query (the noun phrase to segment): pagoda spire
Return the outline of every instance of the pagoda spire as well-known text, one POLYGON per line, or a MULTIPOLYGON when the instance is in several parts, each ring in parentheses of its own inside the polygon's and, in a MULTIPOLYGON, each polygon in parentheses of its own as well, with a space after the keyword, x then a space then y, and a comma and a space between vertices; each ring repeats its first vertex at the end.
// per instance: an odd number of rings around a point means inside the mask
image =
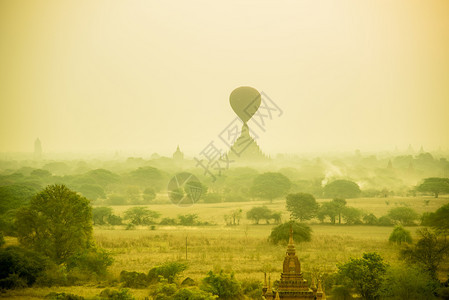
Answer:
POLYGON ((321 280, 320 278, 318 281, 318 287, 317 292, 319 293, 323 293, 322 285, 321 280))
POLYGON ((272 296, 273 294, 271 284, 271 277, 269 274, 268 281, 268 287, 266 295, 268 296, 272 296))
POLYGON ((289 238, 289 242, 287 248, 287 255, 295 255, 295 248, 293 240, 293 232, 292 225, 290 222, 290 229, 289 238))

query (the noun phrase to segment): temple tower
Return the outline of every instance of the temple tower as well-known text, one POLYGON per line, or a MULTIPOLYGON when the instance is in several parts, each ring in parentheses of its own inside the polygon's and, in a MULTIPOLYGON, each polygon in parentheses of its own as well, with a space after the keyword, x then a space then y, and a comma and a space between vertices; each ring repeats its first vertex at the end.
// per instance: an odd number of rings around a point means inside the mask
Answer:
POLYGON ((268 300, 278 299, 287 300, 299 300, 297 299, 310 300, 315 299, 322 300, 326 299, 324 291, 322 289, 320 279, 317 289, 312 283, 312 289, 308 284, 307 280, 303 278, 301 271, 301 265, 297 256, 294 244, 292 227, 290 225, 290 235, 286 253, 283 264, 283 271, 278 285, 277 290, 272 290, 270 282, 267 287, 263 289, 263 296, 268 300))

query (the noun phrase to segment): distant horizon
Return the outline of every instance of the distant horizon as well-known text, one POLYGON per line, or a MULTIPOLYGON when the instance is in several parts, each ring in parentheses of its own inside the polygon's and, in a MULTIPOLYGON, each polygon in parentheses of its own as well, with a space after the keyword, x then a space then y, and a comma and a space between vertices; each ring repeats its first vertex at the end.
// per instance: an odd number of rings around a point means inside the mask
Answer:
POLYGON ((31 152, 34 138, 42 139, 44 152, 69 153, 111 151, 170 153, 178 143, 189 156, 198 153, 212 140, 224 151, 227 147, 218 137, 237 117, 230 104, 230 95, 237 88, 249 85, 280 109, 258 125, 256 115, 247 124, 258 136, 257 143, 266 154, 329 151, 391 151, 409 147, 431 149, 448 149, 449 107, 449 32, 449 1, 412 2, 404 0, 385 2, 288 1, 283 3, 261 2, 254 3, 232 0, 225 2, 148 1, 114 2, 104 0, 68 2, 44 0, 25 4, 19 1, 0 1, 0 152, 31 152))

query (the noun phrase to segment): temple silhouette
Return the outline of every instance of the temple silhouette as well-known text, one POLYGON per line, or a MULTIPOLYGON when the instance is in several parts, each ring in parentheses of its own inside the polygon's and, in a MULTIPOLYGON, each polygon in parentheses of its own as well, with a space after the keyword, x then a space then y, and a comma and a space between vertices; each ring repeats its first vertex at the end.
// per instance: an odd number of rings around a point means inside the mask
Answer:
POLYGON ((251 136, 249 132, 249 128, 247 124, 243 124, 240 136, 237 138, 227 154, 229 159, 236 161, 254 162, 259 161, 264 161, 269 159, 261 150, 259 146, 255 140, 251 136))
POLYGON ((230 105, 234 111, 243 123, 243 125, 239 137, 235 140, 227 154, 228 158, 233 161, 242 162, 255 162, 267 160, 268 158, 261 150, 259 146, 250 134, 250 130, 247 123, 257 111, 261 103, 261 95, 256 89, 246 86, 245 86, 234 89, 230 96, 230 105))
POLYGON ((285 258, 283 264, 283 271, 277 288, 275 290, 271 285, 271 278, 269 277, 267 282, 266 273, 265 276, 264 288, 262 289, 263 299, 270 300, 282 299, 287 300, 309 299, 325 300, 326 298, 325 294, 322 288, 321 280, 318 281, 318 286, 317 288, 313 282, 310 288, 307 280, 303 278, 301 271, 301 265, 296 254, 293 238, 293 231, 291 226, 290 229, 290 235, 285 258))

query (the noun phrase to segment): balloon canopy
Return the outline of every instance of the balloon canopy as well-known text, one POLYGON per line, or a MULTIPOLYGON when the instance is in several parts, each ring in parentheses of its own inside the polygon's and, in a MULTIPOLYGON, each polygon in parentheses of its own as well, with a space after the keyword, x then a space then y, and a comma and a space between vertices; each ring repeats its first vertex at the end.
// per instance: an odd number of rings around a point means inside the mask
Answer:
POLYGON ((230 95, 230 103, 232 108, 239 118, 246 124, 257 111, 261 103, 261 96, 259 92, 255 89, 247 86, 237 87, 239 88, 234 89, 230 95))

